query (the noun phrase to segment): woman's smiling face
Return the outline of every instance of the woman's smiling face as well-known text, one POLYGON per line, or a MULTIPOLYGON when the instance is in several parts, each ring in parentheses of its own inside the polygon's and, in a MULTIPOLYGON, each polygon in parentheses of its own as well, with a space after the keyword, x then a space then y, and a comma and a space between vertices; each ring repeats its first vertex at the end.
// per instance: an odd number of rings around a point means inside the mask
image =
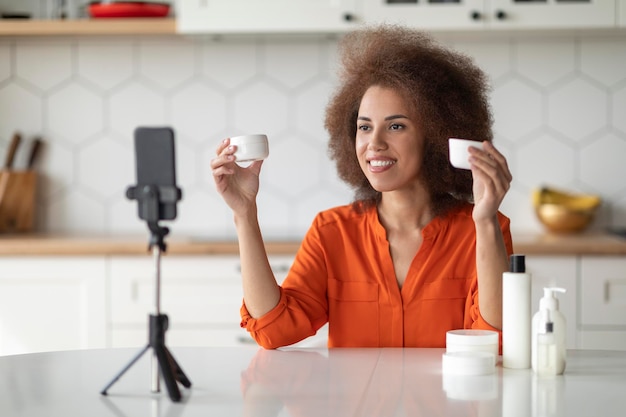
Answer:
POLYGON ((361 101, 357 118, 357 126, 355 147, 360 166, 373 188, 380 192, 393 191, 414 188, 418 182, 422 165, 424 144, 424 136, 415 113, 402 96, 393 89, 374 85, 367 89, 361 101))

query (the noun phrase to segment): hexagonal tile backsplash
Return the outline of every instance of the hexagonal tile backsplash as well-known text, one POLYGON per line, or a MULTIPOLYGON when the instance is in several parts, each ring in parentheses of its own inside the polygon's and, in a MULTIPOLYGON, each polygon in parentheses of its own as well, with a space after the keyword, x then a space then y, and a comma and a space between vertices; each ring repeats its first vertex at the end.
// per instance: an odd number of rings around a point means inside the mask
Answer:
MULTIPOLYGON (((184 197, 179 204, 179 217, 170 225, 173 233, 209 239, 235 238, 231 214, 214 189, 209 162, 219 141, 229 135, 266 132, 271 140, 271 154, 262 171, 259 210, 264 235, 269 239, 300 239, 317 211, 351 201, 351 191, 336 178, 334 165, 326 157, 326 133, 323 128, 323 110, 336 82, 336 40, 323 38, 298 39, 260 38, 189 39, 184 37, 36 38, 7 38, 0 40, 0 150, 4 152, 13 133, 18 130, 27 141, 41 135, 47 144, 37 168, 40 178, 37 230, 50 232, 130 234, 145 233, 145 225, 137 217, 136 203, 125 199, 124 189, 135 182, 132 131, 138 125, 168 125, 176 129, 177 175, 184 197)), ((453 35, 443 41, 472 56, 491 78, 495 142, 507 157, 515 179, 501 210, 512 219, 513 231, 542 231, 530 204, 531 189, 545 184, 570 190, 599 193, 606 203, 593 228, 626 225, 626 124, 626 37, 579 35, 540 40, 530 37, 455 39, 453 35)), ((15 162, 23 167, 27 156, 24 148, 15 162)))

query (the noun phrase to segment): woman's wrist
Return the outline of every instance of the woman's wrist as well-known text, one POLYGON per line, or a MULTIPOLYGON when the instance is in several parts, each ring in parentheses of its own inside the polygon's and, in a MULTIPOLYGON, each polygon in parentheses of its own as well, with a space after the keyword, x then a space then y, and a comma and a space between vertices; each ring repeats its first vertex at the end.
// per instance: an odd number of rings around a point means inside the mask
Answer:
POLYGON ((245 210, 241 210, 234 213, 234 222, 236 227, 239 228, 243 227, 244 228, 251 226, 258 227, 258 222, 257 209, 256 205, 252 205, 245 210))
POLYGON ((499 230, 500 228, 497 215, 485 218, 473 219, 477 233, 479 230, 490 231, 499 230))

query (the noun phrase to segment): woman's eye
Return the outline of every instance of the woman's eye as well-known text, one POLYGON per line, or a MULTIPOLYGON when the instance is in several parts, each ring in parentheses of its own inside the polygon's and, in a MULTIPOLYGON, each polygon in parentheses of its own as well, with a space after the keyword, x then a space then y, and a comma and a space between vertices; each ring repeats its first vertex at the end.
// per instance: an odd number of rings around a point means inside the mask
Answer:
POLYGON ((358 130, 366 131, 369 130, 369 126, 367 125, 358 125, 358 130))
POLYGON ((391 130, 399 130, 403 128, 404 126, 400 124, 391 124, 390 127, 391 130))

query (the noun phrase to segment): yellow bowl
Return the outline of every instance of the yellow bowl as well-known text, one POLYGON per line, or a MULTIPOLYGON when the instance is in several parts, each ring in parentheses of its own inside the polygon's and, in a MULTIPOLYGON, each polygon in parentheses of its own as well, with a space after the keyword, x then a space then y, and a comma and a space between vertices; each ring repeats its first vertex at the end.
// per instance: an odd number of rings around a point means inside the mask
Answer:
POLYGON ((592 222, 596 209, 595 207, 587 209, 572 209, 560 204, 554 204, 547 203, 536 206, 536 213, 540 221, 549 231, 559 233, 568 233, 582 231, 592 222))
POLYGON ((536 214, 541 223, 551 232, 565 233, 583 231, 592 221, 596 211, 602 202, 599 196, 591 194, 576 194, 560 190, 550 187, 543 187, 533 191, 532 199, 536 214))

